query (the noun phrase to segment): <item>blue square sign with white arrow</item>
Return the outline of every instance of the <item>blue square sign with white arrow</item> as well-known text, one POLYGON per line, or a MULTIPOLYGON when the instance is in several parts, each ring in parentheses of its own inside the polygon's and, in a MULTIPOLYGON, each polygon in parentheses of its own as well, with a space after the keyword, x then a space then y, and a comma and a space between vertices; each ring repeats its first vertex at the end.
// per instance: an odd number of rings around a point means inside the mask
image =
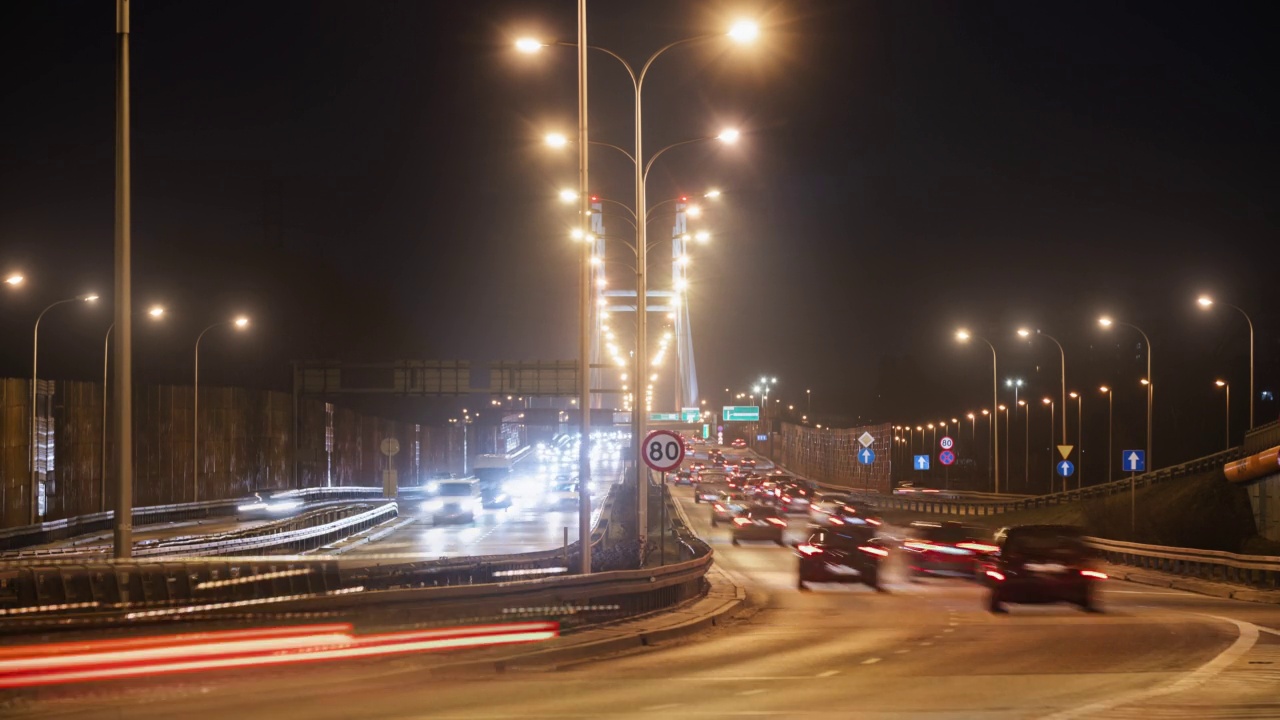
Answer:
POLYGON ((1146 468, 1145 463, 1145 450, 1124 450, 1121 455, 1122 469, 1127 472, 1145 472, 1146 468))
POLYGON ((875 453, 869 448, 865 447, 858 451, 858 459, 861 464, 866 465, 871 465, 875 459, 875 453))
POLYGON ((930 470, 930 455, 914 455, 914 470, 930 470))

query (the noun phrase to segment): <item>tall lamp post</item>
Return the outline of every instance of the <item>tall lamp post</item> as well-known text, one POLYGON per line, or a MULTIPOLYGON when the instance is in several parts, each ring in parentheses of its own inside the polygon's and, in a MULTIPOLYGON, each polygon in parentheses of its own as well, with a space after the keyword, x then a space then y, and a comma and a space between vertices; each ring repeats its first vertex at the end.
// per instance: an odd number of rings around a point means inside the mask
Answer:
MULTIPOLYGON (((1240 307, 1226 303, 1219 303, 1239 312, 1245 319, 1248 326, 1249 336, 1249 430, 1253 429, 1255 425, 1254 408, 1255 397, 1254 374, 1254 362, 1255 358, 1254 347, 1254 328, 1250 316, 1240 307)), ((1196 300, 1201 308, 1208 309, 1216 302, 1208 296, 1202 295, 1196 300)))
MULTIPOLYGON (((101 448, 100 477, 100 511, 106 511, 106 488, 108 405, 109 353, 111 336, 115 326, 114 322, 108 327, 104 340, 103 369, 101 448)), ((163 307, 154 306, 146 312, 153 319, 158 319, 162 317, 165 311, 163 307)))
POLYGON ((1215 381, 1214 386, 1225 389, 1225 449, 1231 448, 1230 427, 1230 386, 1229 382, 1220 379, 1215 381))
POLYGON ((77 301, 91 303, 100 299, 97 294, 89 293, 57 301, 45 307, 37 317, 33 332, 33 359, 32 380, 30 390, 30 440, 31 444, 29 456, 30 464, 30 524, 39 522, 39 496, 40 486, 37 469, 39 445, 36 418, 38 378, 38 339, 40 323, 46 313, 55 307, 77 301))
POLYGON ((200 343, 205 334, 212 329, 232 324, 236 329, 241 330, 248 326, 249 322, 248 317, 240 316, 233 320, 219 322, 211 324, 200 332, 195 343, 194 358, 193 406, 193 501, 199 501, 199 472, 200 468, 199 421, 198 408, 199 402, 199 371, 200 343))
POLYGON ((1014 409, 1015 419, 1018 412, 1018 408, 1022 408, 1024 417, 1024 489, 1029 489, 1030 485, 1029 480, 1029 436, 1030 406, 1025 399, 1018 400, 1014 409))
POLYGON ((1113 478, 1113 474, 1112 470, 1114 462, 1112 458, 1113 446, 1113 389, 1108 386, 1102 386, 1098 389, 1107 395, 1108 399, 1108 448, 1107 457, 1108 471, 1107 480, 1109 484, 1113 478))
MULTIPOLYGON (((1053 493, 1053 482, 1052 477, 1056 464, 1053 460, 1052 455, 1052 449, 1055 434, 1054 429, 1055 418, 1054 411, 1054 400, 1050 397, 1046 397, 1041 401, 1046 405, 1050 411, 1051 426, 1050 431, 1050 449, 1049 454, 1051 462, 1049 467, 1050 471, 1049 478, 1049 492, 1053 493)), ((1067 479, 1064 477, 1064 492, 1066 489, 1065 484, 1067 479)))
POLYGON ((1076 471, 1077 483, 1077 488, 1082 487, 1083 464, 1082 433, 1082 395, 1074 391, 1068 393, 1068 397, 1077 400, 1077 435, 1076 446, 1078 462, 1076 471))
MULTIPOLYGON (((1035 334, 1051 341, 1057 346, 1060 352, 1061 386, 1062 428, 1062 443, 1066 445, 1066 404, 1067 394, 1065 380, 1065 352, 1061 343, 1054 337, 1042 332, 1040 329, 1036 329, 1035 334)), ((1025 328, 1021 328, 1016 331, 1019 336, 1028 339, 1030 338, 1031 331, 1025 328)))
MULTIPOLYGON (((1018 412, 1017 408, 1025 404, 1018 397, 1020 388, 1026 383, 1020 378, 1006 378, 1006 387, 1014 389, 1014 402, 1011 407, 1015 420, 1018 412)), ((1005 457, 1006 473, 1005 471, 1006 488, 1010 483, 1009 477, 1011 472, 1010 451, 1011 443, 1009 435, 1010 429, 1010 425, 1006 425, 1006 452, 1005 457)), ((1024 487, 1026 483, 1024 477, 1024 487)))
POLYGON ((1147 369, 1146 377, 1142 379, 1142 384, 1146 386, 1147 392, 1147 437, 1145 459, 1147 469, 1155 468, 1152 453, 1153 417, 1153 380, 1151 371, 1152 365, 1152 347, 1149 338, 1145 332, 1135 325, 1114 320, 1104 315, 1098 321, 1101 327, 1108 329, 1113 325, 1121 325, 1132 329, 1138 332, 1146 343, 1147 369))
MULTIPOLYGON (((956 332, 956 339, 961 342, 967 342, 970 338, 979 340, 986 344, 992 352, 992 375, 993 407, 998 406, 998 381, 997 354, 993 344, 984 338, 973 334, 963 328, 956 332)), ((992 432, 995 462, 992 468, 992 481, 994 492, 999 493, 999 453, 998 432, 992 432)), ((1006 476, 1006 489, 1008 484, 1006 476)))

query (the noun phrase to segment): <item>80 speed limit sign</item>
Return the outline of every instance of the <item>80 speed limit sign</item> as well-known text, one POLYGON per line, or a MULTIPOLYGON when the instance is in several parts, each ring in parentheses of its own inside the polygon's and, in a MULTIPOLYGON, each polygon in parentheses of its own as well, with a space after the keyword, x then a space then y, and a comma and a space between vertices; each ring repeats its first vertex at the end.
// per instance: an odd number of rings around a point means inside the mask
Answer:
POLYGON ((642 444, 642 453, 645 464, 652 469, 662 472, 667 472, 677 469, 682 463, 685 456, 684 445, 680 438, 675 432, 668 430, 656 430, 649 433, 645 438, 642 444))

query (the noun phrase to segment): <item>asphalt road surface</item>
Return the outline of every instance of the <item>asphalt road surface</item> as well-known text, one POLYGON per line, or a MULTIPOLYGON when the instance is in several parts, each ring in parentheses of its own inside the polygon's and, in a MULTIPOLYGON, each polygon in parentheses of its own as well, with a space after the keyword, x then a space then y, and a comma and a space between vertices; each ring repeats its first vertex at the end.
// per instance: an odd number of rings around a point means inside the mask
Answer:
MULTIPOLYGON (((765 542, 730 546, 727 528, 709 528, 706 505, 693 505, 686 489, 677 493, 696 529, 714 546, 720 566, 747 588, 755 607, 729 624, 681 641, 560 668, 451 676, 430 673, 430 667, 459 656, 419 656, 273 670, 238 671, 49 688, 0 710, 14 717, 69 718, 410 718, 501 720, 523 718, 1185 718, 1280 718, 1280 607, 1240 602, 1108 580, 1101 595, 1104 614, 1086 614, 1067 606, 1013 606, 1007 616, 986 613, 981 588, 965 579, 931 579, 911 584, 890 572, 885 594, 860 587, 814 585, 812 593, 797 591, 793 550, 765 542)), ((789 540, 804 537, 803 520, 792 519, 789 540)))

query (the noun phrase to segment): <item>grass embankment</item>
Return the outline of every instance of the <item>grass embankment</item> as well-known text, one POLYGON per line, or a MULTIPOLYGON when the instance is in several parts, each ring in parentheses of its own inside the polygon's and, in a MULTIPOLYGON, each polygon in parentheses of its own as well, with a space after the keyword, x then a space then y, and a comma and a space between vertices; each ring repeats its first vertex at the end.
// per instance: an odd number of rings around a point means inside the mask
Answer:
POLYGON ((1225 483, 1219 469, 1156 484, 1136 491, 1136 525, 1131 530, 1130 511, 1130 494, 1126 492, 1076 503, 987 516, 963 517, 905 513, 895 520, 920 519, 956 519, 997 529, 1005 526, 1027 524, 1071 524, 1085 527, 1091 535, 1110 539, 1179 547, 1207 549, 1252 554, 1280 554, 1280 544, 1257 536, 1248 496, 1243 488, 1225 483))

